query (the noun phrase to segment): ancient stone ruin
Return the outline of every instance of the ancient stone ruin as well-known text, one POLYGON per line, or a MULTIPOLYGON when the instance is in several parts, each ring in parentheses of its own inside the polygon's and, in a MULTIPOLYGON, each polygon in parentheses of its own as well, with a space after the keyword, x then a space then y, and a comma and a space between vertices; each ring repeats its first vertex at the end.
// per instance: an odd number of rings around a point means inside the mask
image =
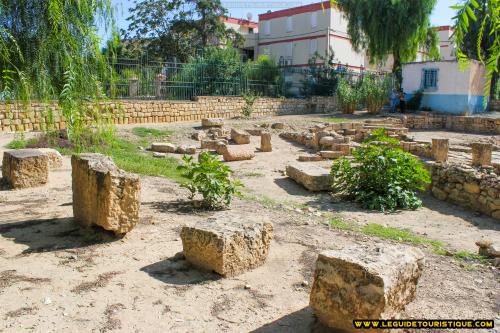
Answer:
POLYGON ((326 251, 319 254, 314 275, 314 281, 310 296, 310 305, 318 319, 329 327, 351 331, 353 327, 353 319, 395 319, 416 296, 417 284, 422 272, 424 264, 424 256, 421 250, 409 246, 393 245, 382 245, 378 247, 357 245, 339 250, 326 251))
POLYGON ((97 225, 118 235, 122 235, 132 230, 139 221, 140 193, 141 186, 139 177, 120 170, 109 157, 99 154, 83 154, 79 156, 73 155, 71 161, 72 165, 73 209, 75 220, 86 226, 97 225))
POLYGON ((13 189, 19 189, 42 186, 48 182, 49 168, 50 167, 48 155, 37 149, 22 149, 20 150, 6 151, 3 156, 2 169, 3 180, 13 189))
POLYGON ((316 192, 323 191, 327 191, 331 190, 331 176, 328 169, 315 165, 311 164, 297 163, 286 166, 286 172, 287 176, 291 178, 300 184, 310 191, 316 192))
POLYGON ((265 262, 270 249, 270 244, 273 237, 273 224, 266 218, 258 218, 219 216, 198 224, 192 227, 183 227, 181 233, 184 254, 187 260, 193 264, 202 268, 213 271, 225 277, 232 277, 259 266, 265 262))

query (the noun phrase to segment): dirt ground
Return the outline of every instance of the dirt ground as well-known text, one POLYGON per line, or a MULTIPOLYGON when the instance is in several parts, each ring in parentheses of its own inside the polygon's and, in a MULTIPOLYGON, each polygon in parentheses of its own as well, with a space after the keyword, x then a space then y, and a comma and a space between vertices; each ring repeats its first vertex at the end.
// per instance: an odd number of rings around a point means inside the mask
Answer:
MULTIPOLYGON (((316 321, 308 306, 312 272, 315 260, 320 251, 354 244, 387 242, 352 232, 333 229, 327 225, 326 212, 339 214, 356 224, 374 223, 411 229, 414 233, 445 242, 450 249, 476 251, 474 242, 483 238, 500 242, 500 224, 488 217, 424 196, 425 207, 415 212, 403 212, 389 215, 363 210, 356 206, 342 202, 335 203, 328 194, 311 194, 283 176, 284 167, 304 152, 302 147, 283 141, 273 132, 273 153, 257 153, 255 160, 229 163, 245 186, 246 199, 236 199, 229 213, 243 217, 249 214, 267 215, 275 225, 275 236, 267 262, 261 267, 234 278, 221 279, 214 274, 196 269, 176 255, 183 250, 178 231, 183 224, 192 225, 219 213, 193 210, 190 204, 185 202, 186 192, 169 179, 142 176, 141 223, 123 239, 117 240, 100 230, 81 228, 72 221, 71 167, 69 157, 65 157, 63 169, 51 172, 49 184, 42 188, 0 192, 0 332, 294 332, 301 333, 326 331, 316 321), (305 205, 314 209, 313 213, 293 207, 305 205), (278 208, 267 206, 266 202, 278 203, 278 208)), ((471 271, 451 257, 435 255, 429 248, 422 248, 426 255, 425 271, 419 283, 417 299, 407 307, 404 318, 497 319, 497 328, 500 324, 499 271, 488 266, 477 264, 471 271)), ((322 118, 309 116, 288 116, 255 120, 234 120, 227 122, 232 126, 245 128, 257 123, 284 122, 298 128, 307 126, 322 118)), ((172 143, 194 143, 188 136, 198 124, 185 123, 153 126, 173 130, 172 143)), ((1 147, 12 139, 13 135, 0 135, 1 147)), ((258 146, 258 138, 253 138, 252 144, 258 146)), ((120 127, 121 134, 131 127, 120 127)))

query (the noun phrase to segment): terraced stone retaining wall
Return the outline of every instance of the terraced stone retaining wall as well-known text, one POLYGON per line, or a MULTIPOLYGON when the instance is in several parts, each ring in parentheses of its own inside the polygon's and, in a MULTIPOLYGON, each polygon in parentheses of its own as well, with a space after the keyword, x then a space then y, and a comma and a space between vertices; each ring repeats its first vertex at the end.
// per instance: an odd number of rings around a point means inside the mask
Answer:
POLYGON ((467 116, 436 115, 426 112, 420 112, 422 113, 412 114, 402 116, 403 125, 410 129, 448 130, 452 131, 469 133, 492 134, 500 134, 500 118, 477 117, 467 116))

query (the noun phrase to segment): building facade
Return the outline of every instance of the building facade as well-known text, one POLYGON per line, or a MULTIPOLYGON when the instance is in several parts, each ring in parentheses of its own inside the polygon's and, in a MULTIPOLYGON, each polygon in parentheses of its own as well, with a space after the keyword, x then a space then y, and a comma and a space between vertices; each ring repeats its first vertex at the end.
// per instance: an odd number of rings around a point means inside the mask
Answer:
POLYGON ((465 71, 460 70, 457 60, 447 60, 449 61, 427 62, 420 62, 410 63, 403 65, 403 79, 402 88, 406 92, 408 100, 418 91, 423 91, 423 97, 421 107, 430 109, 436 112, 459 114, 468 114, 484 112, 486 108, 484 104, 484 86, 486 82, 486 71, 484 65, 477 61, 471 61, 470 68, 465 71))
POLYGON ((439 44, 441 56, 441 60, 456 60, 456 49, 455 45, 452 40, 452 36, 453 32, 452 28, 449 26, 442 26, 436 28, 439 38, 439 44))
POLYGON ((250 20, 234 18, 232 17, 221 17, 224 24, 227 29, 232 29, 243 37, 243 45, 239 48, 244 58, 251 60, 255 59, 256 55, 255 51, 256 51, 257 42, 259 37, 259 27, 258 23, 250 20))
POLYGON ((350 39, 347 33, 347 22, 337 6, 331 4, 329 0, 322 3, 318 3, 266 13, 259 15, 259 36, 256 48, 256 55, 264 54, 273 58, 282 65, 297 67, 307 67, 309 61, 316 53, 325 59, 317 59, 318 64, 323 63, 333 55, 335 63, 339 63, 353 70, 360 70, 366 67, 364 52, 356 52, 352 47, 350 39))

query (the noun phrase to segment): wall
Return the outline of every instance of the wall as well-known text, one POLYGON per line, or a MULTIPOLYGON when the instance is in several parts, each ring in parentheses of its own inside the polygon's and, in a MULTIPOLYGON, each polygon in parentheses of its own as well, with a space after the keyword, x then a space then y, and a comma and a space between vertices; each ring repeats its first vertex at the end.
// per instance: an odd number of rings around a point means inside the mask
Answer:
POLYGON ((485 82, 484 67, 477 62, 472 62, 469 70, 462 71, 456 61, 442 61, 438 62, 411 63, 403 65, 403 88, 407 95, 407 100, 413 96, 414 92, 421 89, 424 69, 439 69, 438 76, 437 90, 425 90, 421 106, 432 110, 438 112, 458 114, 477 113, 486 111, 483 104, 484 98, 481 87, 482 88, 485 82))
POLYGON ((429 163, 432 177, 432 184, 430 189, 433 195, 438 199, 448 201, 466 208, 481 212, 494 218, 500 221, 500 176, 493 170, 489 170, 471 167, 467 165, 451 164, 429 163))
MULTIPOLYGON (((120 100, 102 103, 101 107, 108 109, 113 116, 115 124, 167 123, 181 121, 195 121, 210 117, 229 118, 242 115, 241 110, 245 103, 242 97, 200 97, 195 101, 172 101, 120 100)), ((63 128, 67 126, 65 120, 56 104, 48 104, 32 103, 30 108, 26 109, 20 106, 0 104, 0 131, 22 131, 41 130, 45 129, 48 106, 54 110, 54 123, 57 128, 63 128)), ((264 98, 259 98, 254 105, 254 116, 265 116, 291 114, 303 114, 323 111, 332 106, 334 102, 328 101, 328 98, 319 98, 313 103, 309 100, 296 99, 264 98), (318 101, 322 101, 322 106, 317 107, 318 101)))
POLYGON ((420 112, 422 113, 404 115, 402 118, 404 126, 411 129, 442 129, 459 132, 489 134, 500 134, 500 119, 481 117, 435 115, 425 112, 420 112))

